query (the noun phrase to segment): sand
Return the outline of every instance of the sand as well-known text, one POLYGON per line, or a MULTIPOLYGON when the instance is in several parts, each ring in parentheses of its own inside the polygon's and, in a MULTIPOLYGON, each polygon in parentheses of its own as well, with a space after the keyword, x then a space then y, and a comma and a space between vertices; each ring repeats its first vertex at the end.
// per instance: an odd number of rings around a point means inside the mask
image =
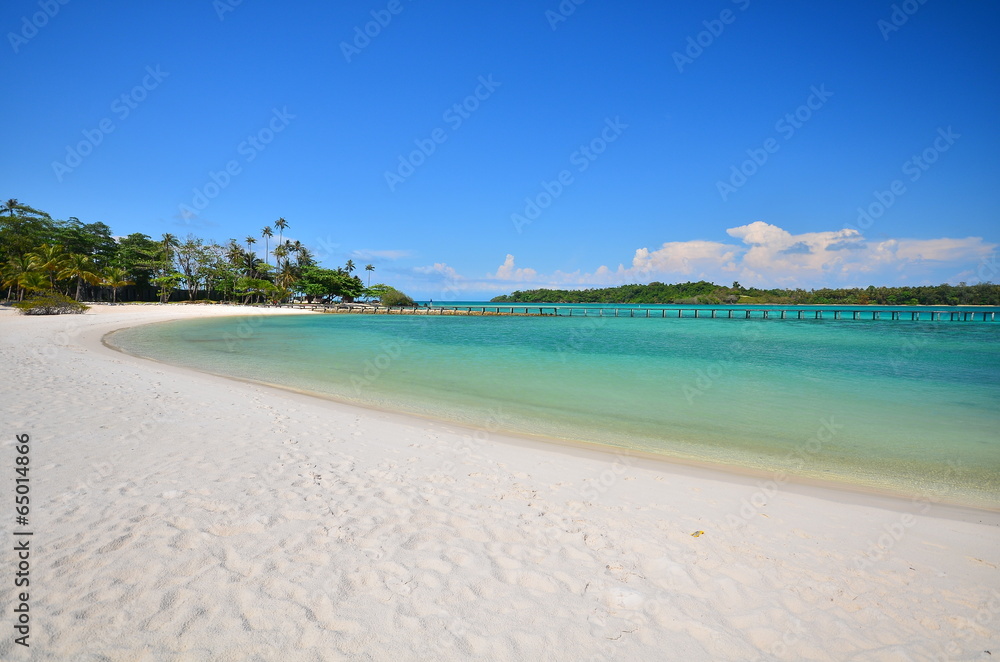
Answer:
POLYGON ((779 477, 756 477, 505 437, 486 419, 478 430, 366 409, 139 359, 103 347, 100 338, 111 330, 158 320, 236 313, 290 314, 219 306, 96 306, 84 316, 28 318, 0 308, 0 358, 2 362, 0 458, 4 512, 0 519, 0 660, 19 660, 986 660, 1000 657, 1000 514, 794 484, 779 477), (30 523, 14 524, 16 434, 30 434, 30 523), (30 530, 30 588, 15 588, 17 531, 30 530), (30 648, 15 644, 18 592, 29 591, 30 648))

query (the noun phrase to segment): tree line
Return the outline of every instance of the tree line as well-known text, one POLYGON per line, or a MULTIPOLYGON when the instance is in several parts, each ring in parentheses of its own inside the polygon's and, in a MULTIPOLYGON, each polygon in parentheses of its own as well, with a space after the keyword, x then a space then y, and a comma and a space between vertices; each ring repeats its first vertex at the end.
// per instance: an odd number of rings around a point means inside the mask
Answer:
POLYGON ((925 286, 848 288, 836 289, 764 289, 743 287, 738 281, 728 287, 704 281, 673 284, 658 282, 624 285, 616 287, 576 290, 542 289, 519 291, 493 298, 492 302, 509 303, 595 303, 646 304, 778 304, 801 305, 884 305, 891 306, 914 305, 948 306, 967 305, 1000 305, 1000 285, 989 283, 925 286))
POLYGON ((240 303, 279 302, 298 296, 310 301, 353 301, 359 298, 395 300, 401 293, 382 283, 371 284, 372 264, 366 264, 367 284, 355 272, 358 268, 350 258, 342 267, 330 269, 319 266, 310 250, 299 242, 284 240, 283 233, 290 225, 283 217, 264 227, 259 234, 265 245, 263 259, 253 250, 258 236, 249 234, 242 242, 232 239, 222 245, 191 235, 181 239, 168 232, 156 239, 140 232, 116 238, 108 225, 99 222, 85 223, 73 216, 66 220, 54 220, 49 214, 11 198, 0 206, 0 282, 6 290, 6 299, 19 301, 34 294, 57 292, 83 301, 137 301, 206 300, 240 303), (277 241, 270 247, 276 233, 277 241))

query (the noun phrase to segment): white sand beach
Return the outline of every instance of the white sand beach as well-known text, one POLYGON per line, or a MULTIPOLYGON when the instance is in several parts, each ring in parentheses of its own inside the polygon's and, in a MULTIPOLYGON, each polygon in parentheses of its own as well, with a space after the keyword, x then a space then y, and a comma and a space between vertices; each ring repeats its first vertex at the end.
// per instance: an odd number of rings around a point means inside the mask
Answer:
POLYGON ((522 439, 457 426, 371 410, 132 357, 103 346, 100 338, 114 329, 166 319, 226 314, 316 314, 230 306, 97 306, 80 316, 24 317, 0 308, 0 357, 2 361, 0 467, 4 512, 0 513, 0 659, 5 660, 730 660, 1000 660, 1000 513, 830 489, 522 439), (17 434, 30 434, 30 524, 15 526, 15 447, 17 434), (30 588, 15 588, 14 531, 30 530, 30 588), (30 648, 15 644, 18 592, 29 592, 30 648))

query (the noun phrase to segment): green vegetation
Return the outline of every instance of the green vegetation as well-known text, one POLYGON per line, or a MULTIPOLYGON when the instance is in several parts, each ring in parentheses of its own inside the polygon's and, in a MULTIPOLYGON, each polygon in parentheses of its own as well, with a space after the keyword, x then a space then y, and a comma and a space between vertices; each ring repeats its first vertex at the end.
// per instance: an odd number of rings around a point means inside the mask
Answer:
MULTIPOLYGON (((259 231, 264 245, 263 260, 254 251, 257 235, 248 235, 242 242, 232 239, 222 245, 191 235, 181 238, 168 233, 156 239, 140 232, 116 238, 105 223, 84 223, 74 217, 64 221, 54 219, 47 213, 11 199, 0 205, 0 283, 6 290, 6 299, 20 301, 42 292, 46 301, 65 300, 142 301, 223 301, 243 303, 278 302, 300 297, 311 302, 378 298, 392 288, 380 284, 367 289, 361 279, 352 273, 358 268, 352 260, 335 269, 322 268, 303 244, 284 240, 283 233, 290 225, 283 217, 259 231), (278 243, 270 241, 277 233, 278 243)), ((38 296, 28 309, 47 309, 38 296)), ((375 266, 365 265, 369 280, 375 266)))
POLYGON ((85 312, 89 307, 65 295, 55 292, 50 292, 12 304, 21 314, 35 315, 79 314, 85 312))
POLYGON ((415 307, 416 305, 413 299, 407 295, 393 288, 388 287, 381 296, 381 302, 383 306, 404 307, 415 307))
POLYGON ((1000 305, 1000 285, 990 283, 905 287, 877 287, 837 289, 802 290, 745 288, 735 281, 731 288, 700 280, 694 283, 667 284, 656 282, 598 289, 568 290, 541 289, 515 292, 493 298, 492 302, 513 303, 611 303, 634 304, 705 304, 714 305, 729 304, 844 305, 1000 305))

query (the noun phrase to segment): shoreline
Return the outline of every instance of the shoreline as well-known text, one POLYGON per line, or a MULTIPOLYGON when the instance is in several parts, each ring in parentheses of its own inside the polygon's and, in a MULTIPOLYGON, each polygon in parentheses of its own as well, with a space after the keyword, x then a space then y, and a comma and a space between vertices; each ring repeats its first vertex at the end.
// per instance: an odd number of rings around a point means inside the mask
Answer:
MULTIPOLYGON (((682 466, 745 482, 764 480, 808 493, 825 498, 836 499, 838 494, 853 495, 862 500, 867 497, 878 499, 887 506, 902 510, 908 505, 932 503, 937 507, 955 510, 955 518, 966 519, 970 516, 965 511, 1000 514, 1000 502, 984 499, 966 499, 908 491, 904 488, 882 487, 861 483, 786 472, 780 469, 768 469, 738 464, 616 446, 595 441, 530 433, 497 427, 488 431, 500 441, 533 448, 543 443, 572 451, 597 453, 606 457, 625 456, 663 465, 667 472, 682 466)), ((138 359, 189 371, 296 394, 366 411, 455 427, 470 436, 481 433, 482 429, 461 421, 422 413, 394 409, 339 397, 335 395, 286 385, 202 370, 132 353, 113 344, 110 339, 114 334, 137 325, 119 326, 104 333, 100 339, 101 345, 109 350, 138 359)), ((319 311, 288 308, 286 313, 307 314, 319 311)), ((218 317, 253 316, 253 312, 239 312, 218 317)), ((176 320, 171 319, 148 322, 154 324, 176 320)))
MULTIPOLYGON (((206 306, 121 313, 116 307, 63 318, 28 318, 0 310, 0 347, 13 369, 0 394, 8 406, 0 446, 10 458, 13 431, 32 434, 32 504, 37 543, 48 551, 32 560, 35 659, 65 659, 85 653, 119 658, 122 651, 204 659, 228 656, 313 660, 325 656, 383 659, 661 659, 670 651, 695 659, 811 660, 958 657, 971 660, 990 647, 1000 610, 994 575, 1000 563, 1000 517, 996 513, 788 483, 776 485, 711 469, 489 432, 478 435, 456 424, 365 408, 131 356, 100 342, 113 329, 171 318, 213 315, 206 306)), ((0 625, 10 627, 9 595, 0 594, 0 625)), ((0 639, 0 658, 12 657, 12 642, 0 639)))
MULTIPOLYGON (((749 484, 753 481, 767 480, 798 489, 804 493, 816 490, 815 496, 836 500, 838 496, 854 495, 861 499, 868 497, 878 499, 888 507, 904 510, 905 506, 929 501, 942 508, 953 509, 956 519, 967 520, 977 512, 1000 514, 1000 504, 973 503, 959 500, 933 499, 917 494, 873 487, 865 484, 819 478, 722 462, 701 461, 683 456, 652 452, 577 439, 533 434, 510 429, 490 429, 499 442, 537 449, 539 444, 551 445, 569 453, 598 454, 607 459, 623 456, 647 462, 647 468, 655 468, 658 463, 666 473, 684 468, 704 472, 719 479, 730 479, 749 484)), ((480 433, 483 429, 455 420, 342 399, 334 395, 286 385, 191 368, 132 353, 111 343, 108 338, 115 333, 133 327, 122 327, 108 332, 101 337, 101 344, 110 350, 140 360, 242 383, 278 390, 387 416, 445 425, 458 429, 468 436, 480 433)))

